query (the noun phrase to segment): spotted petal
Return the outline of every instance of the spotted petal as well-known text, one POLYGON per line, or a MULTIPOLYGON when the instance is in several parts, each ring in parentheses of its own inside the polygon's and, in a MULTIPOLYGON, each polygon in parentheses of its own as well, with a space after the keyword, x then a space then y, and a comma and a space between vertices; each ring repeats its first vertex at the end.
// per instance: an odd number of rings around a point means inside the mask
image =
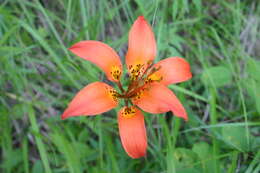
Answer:
POLYGON ((89 40, 87 41, 82 41, 75 44, 71 47, 68 49, 76 55, 95 64, 96 65, 104 71, 109 80, 117 82, 119 79, 122 73, 122 66, 121 61, 118 55, 112 48, 107 45, 103 43, 98 41, 89 40))
POLYGON ((124 107, 119 111, 118 116, 119 131, 121 140, 121 141, 124 148, 128 155, 133 158, 138 158, 142 157, 146 155, 147 141, 144 117, 142 113, 138 108, 134 107, 124 107))
POLYGON ((185 59, 177 57, 171 57, 160 61, 152 67, 159 68, 159 70, 153 74, 152 74, 151 78, 160 79, 161 79, 160 83, 167 85, 182 82, 188 80, 192 77, 192 74, 190 70, 190 66, 188 62, 185 59))
POLYGON ((74 116, 87 115, 89 116, 103 113, 104 112, 108 111, 113 108, 117 106, 118 102, 116 97, 115 96, 115 90, 110 86, 102 82, 95 82, 88 85, 80 91, 78 93, 73 99, 70 103, 68 107, 62 115, 62 119, 63 119, 74 116))
POLYGON ((127 67, 131 75, 131 73, 135 73, 137 74, 140 69, 140 68, 144 68, 148 65, 146 64, 153 61, 156 55, 156 43, 154 35, 150 25, 148 23, 143 16, 141 16, 137 18, 137 19, 134 23, 129 33, 128 51, 127 52, 126 57, 126 61, 127 67))
POLYGON ((173 111, 171 112, 178 117, 184 118, 186 120, 188 119, 187 114, 184 107, 183 107, 181 103, 178 99, 173 92, 164 85, 159 83, 153 83, 139 93, 138 96, 132 99, 133 103, 135 104, 143 110, 147 112, 155 114, 158 113, 164 113, 169 111, 173 111))

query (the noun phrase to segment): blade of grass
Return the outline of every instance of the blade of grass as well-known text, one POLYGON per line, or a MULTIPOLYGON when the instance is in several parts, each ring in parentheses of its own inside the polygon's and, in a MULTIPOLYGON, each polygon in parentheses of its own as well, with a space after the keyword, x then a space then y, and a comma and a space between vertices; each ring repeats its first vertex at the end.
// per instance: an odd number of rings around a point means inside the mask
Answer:
POLYGON ((36 30, 35 30, 30 26, 26 23, 22 21, 18 20, 16 21, 19 22, 25 30, 27 30, 38 42, 39 40, 40 45, 53 57, 53 61, 55 61, 58 66, 63 72, 70 80, 73 84, 75 86, 78 88, 80 88, 80 86, 76 80, 73 77, 66 69, 62 63, 61 59, 51 48, 43 38, 38 34, 36 30))
POLYGON ((228 170, 228 173, 234 173, 236 168, 237 168, 238 153, 239 152, 235 151, 232 153, 232 158, 231 156, 232 159, 231 164, 228 170))
POLYGON ((67 169, 72 173, 80 173, 81 171, 79 156, 76 154, 81 151, 74 152, 75 149, 72 143, 68 141, 65 137, 65 136, 59 134, 63 134, 61 132, 57 132, 57 131, 53 133, 52 132, 51 137, 54 144, 55 144, 58 149, 66 159, 65 165, 69 167, 65 169, 67 169))
MULTIPOLYGON (((216 90, 215 88, 211 88, 210 91, 211 95, 210 102, 210 121, 211 125, 213 125, 217 124, 217 119, 216 102, 216 90)), ((213 147, 213 154, 216 158, 219 154, 219 143, 215 137, 214 135, 212 139, 213 147)), ((218 159, 214 159, 214 170, 215 168, 214 172, 216 173, 220 172, 219 162, 218 159)), ((213 133, 215 133, 214 130, 213 133)))
POLYGON ((24 171, 25 173, 29 173, 29 166, 28 151, 28 140, 27 139, 23 139, 22 145, 23 157, 23 161, 24 171))
POLYGON ((245 173, 252 173, 255 166, 258 165, 254 171, 257 172, 260 170, 260 165, 259 167, 260 163, 259 165, 260 161, 260 150, 259 150, 250 164, 247 169, 245 173))
POLYGON ((40 132, 36 119, 34 110, 32 106, 30 105, 28 105, 28 113, 29 119, 34 135, 36 143, 41 159, 42 162, 44 166, 46 173, 50 173, 52 172, 51 170, 49 161, 47 156, 47 152, 45 148, 44 144, 39 134, 40 134, 40 132))
MULTIPOLYGON (((89 13, 85 10, 87 9, 85 3, 87 3, 87 7, 88 6, 90 2, 88 1, 80 0, 80 8, 81 16, 82 20, 81 18, 83 24, 83 28, 87 28, 88 25, 87 24, 88 19, 87 21, 87 16, 89 13)), ((90 39, 89 36, 88 30, 86 30, 85 33, 85 39, 88 39, 86 40, 90 39)))
POLYGON ((69 55, 68 51, 64 45, 64 44, 53 23, 46 11, 42 6, 40 2, 38 0, 34 0, 34 1, 37 6, 37 7, 42 13, 45 18, 45 19, 54 35, 56 38, 59 44, 63 50, 68 59, 70 59, 70 55, 69 55))

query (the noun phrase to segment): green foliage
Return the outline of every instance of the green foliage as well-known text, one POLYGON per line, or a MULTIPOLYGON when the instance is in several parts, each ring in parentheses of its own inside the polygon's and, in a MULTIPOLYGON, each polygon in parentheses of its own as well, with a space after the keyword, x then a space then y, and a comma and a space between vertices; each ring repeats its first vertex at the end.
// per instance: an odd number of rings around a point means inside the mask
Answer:
POLYGON ((248 93, 251 97, 255 104, 257 112, 260 113, 260 89, 259 91, 260 83, 260 62, 259 60, 255 60, 250 58, 249 60, 248 58, 248 64, 247 62, 246 70, 248 77, 244 82, 244 84, 247 89, 248 93))
POLYGON ((127 1, 111 0, 60 0, 56 1, 44 0, 2 0, 0 4, 0 142, 0 172, 9 173, 77 173, 81 172, 100 173, 113 172, 117 173, 132 172, 205 173, 238 172, 255 173, 260 171, 260 117, 260 92, 259 31, 260 5, 258 1, 222 0, 215 1, 187 0, 150 1, 144 0, 127 1), (184 57, 190 64, 193 75, 192 79, 181 84, 169 86, 181 100, 188 113, 189 118, 187 122, 168 114, 160 115, 145 114, 146 125, 149 144, 147 157, 140 159, 130 159, 123 149, 119 138, 116 115, 118 108, 105 114, 91 117, 77 117, 62 121, 60 116, 77 91, 86 85, 97 80, 106 81, 102 71, 90 63, 71 54, 66 48, 81 40, 99 40, 108 44, 116 50, 123 59, 126 51, 128 32, 133 22, 139 15, 143 15, 152 25, 156 37, 158 52, 155 61, 174 56, 184 57))
POLYGON ((201 165, 203 172, 209 172, 214 169, 213 156, 213 149, 208 143, 204 142, 199 142, 201 143, 195 143, 193 146, 192 150, 197 154, 201 161, 201 165))
POLYGON ((211 67, 205 70, 202 75, 202 80, 205 84, 209 86, 212 85, 216 87, 221 87, 226 85, 230 83, 231 82, 231 78, 232 76, 231 71, 227 68, 223 66, 214 66, 216 67, 211 67))
POLYGON ((234 126, 226 126, 222 128, 222 132, 223 140, 233 148, 235 148, 241 151, 248 151, 251 149, 248 147, 252 146, 252 143, 251 136, 247 137, 246 134, 246 129, 244 127, 234 126))

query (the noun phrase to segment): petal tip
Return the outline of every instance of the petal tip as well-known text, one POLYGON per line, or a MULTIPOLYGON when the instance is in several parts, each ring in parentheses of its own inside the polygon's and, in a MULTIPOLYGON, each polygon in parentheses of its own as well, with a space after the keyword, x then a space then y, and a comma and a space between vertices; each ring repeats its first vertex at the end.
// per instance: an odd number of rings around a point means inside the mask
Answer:
POLYGON ((66 109, 65 112, 61 115, 61 119, 64 120, 68 118, 68 114, 66 113, 66 109))
POLYGON ((181 117, 185 120, 186 123, 188 120, 188 116, 186 114, 185 117, 181 117))
POLYGON ((186 123, 188 121, 188 117, 186 111, 184 110, 180 110, 176 112, 176 110, 171 110, 172 114, 176 116, 185 120, 186 123))
POLYGON ((76 44, 72 45, 71 47, 67 48, 70 52, 76 55, 77 55, 77 51, 76 53, 78 47, 79 49, 80 47, 80 46, 76 44))
POLYGON ((146 152, 144 152, 144 153, 136 155, 133 155, 128 153, 129 156, 133 159, 138 159, 142 158, 146 156, 146 152))
POLYGON ((136 23, 139 23, 141 25, 149 25, 147 21, 144 16, 140 16, 136 19, 136 23))
POLYGON ((188 80, 192 78, 193 76, 192 72, 190 70, 190 73, 188 77, 188 80))
POLYGON ((145 17, 143 16, 139 16, 138 19, 141 20, 145 20, 145 17))
POLYGON ((68 49, 68 50, 72 51, 73 49, 78 47, 78 43, 74 44, 70 47, 66 49, 68 49))

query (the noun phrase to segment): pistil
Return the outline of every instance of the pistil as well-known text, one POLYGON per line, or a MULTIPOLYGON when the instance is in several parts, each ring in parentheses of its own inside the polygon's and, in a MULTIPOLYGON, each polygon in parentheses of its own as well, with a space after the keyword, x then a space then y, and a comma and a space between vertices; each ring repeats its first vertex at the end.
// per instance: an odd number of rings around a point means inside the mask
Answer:
POLYGON ((150 86, 147 84, 149 84, 155 81, 159 81, 163 78, 159 77, 155 77, 156 75, 155 73, 160 70, 161 66, 152 68, 152 61, 150 61, 146 64, 146 68, 144 70, 144 65, 140 64, 135 65, 134 67, 132 66, 131 65, 130 72, 130 79, 131 81, 127 89, 128 90, 124 90, 120 81, 117 82, 118 87, 122 93, 123 94, 120 94, 118 93, 117 97, 120 98, 124 99, 124 101, 127 108, 130 100, 128 100, 134 98, 138 97, 139 98, 143 90, 148 89, 146 88, 150 86))

